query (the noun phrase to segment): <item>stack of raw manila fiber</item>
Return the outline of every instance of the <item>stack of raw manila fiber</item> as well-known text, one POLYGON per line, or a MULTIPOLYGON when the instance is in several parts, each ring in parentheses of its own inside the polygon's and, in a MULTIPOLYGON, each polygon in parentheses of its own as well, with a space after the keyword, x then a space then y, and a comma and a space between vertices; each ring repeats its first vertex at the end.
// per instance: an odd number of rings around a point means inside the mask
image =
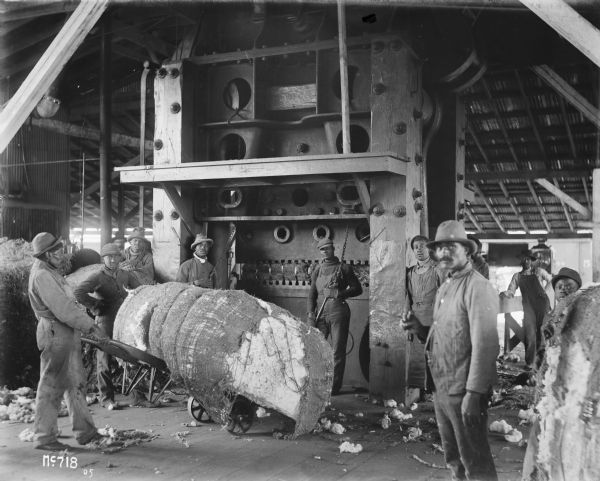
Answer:
POLYGON ((600 480, 600 358, 600 284, 575 293, 561 302, 553 312, 551 321, 559 335, 546 349, 547 366, 542 381, 542 396, 537 406, 541 419, 540 423, 539 450, 536 461, 537 479, 562 481, 579 480, 600 480))
POLYGON ((296 421, 295 435, 300 435, 311 431, 329 401, 333 375, 333 354, 331 348, 318 330, 303 323, 278 306, 257 299, 242 291, 204 289, 176 282, 141 286, 130 294, 119 310, 114 327, 114 338, 145 351, 165 361, 173 377, 183 383, 188 391, 201 403, 212 417, 226 423, 232 401, 232 394, 240 394, 260 405, 276 410, 296 421))

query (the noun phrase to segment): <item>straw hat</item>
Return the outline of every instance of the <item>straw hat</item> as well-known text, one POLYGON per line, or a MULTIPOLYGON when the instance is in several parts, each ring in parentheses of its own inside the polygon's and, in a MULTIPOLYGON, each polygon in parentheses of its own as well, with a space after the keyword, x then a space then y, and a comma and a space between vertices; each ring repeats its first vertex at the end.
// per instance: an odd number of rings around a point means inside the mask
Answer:
POLYGON ((213 242, 213 239, 209 238, 203 234, 201 233, 197 234, 194 241, 191 245, 191 247, 192 251, 195 247, 195 246, 203 242, 209 242, 212 246, 213 242))

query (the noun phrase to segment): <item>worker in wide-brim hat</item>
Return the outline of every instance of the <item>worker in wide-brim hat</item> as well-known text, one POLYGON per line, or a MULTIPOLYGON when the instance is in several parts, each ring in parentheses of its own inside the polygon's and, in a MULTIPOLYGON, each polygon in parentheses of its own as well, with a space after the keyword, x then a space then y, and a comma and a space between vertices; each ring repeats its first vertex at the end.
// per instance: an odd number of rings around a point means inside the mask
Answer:
POLYGON ((497 475, 487 436, 487 410, 489 398, 496 380, 496 359, 500 348, 497 329, 498 295, 493 285, 472 267, 470 256, 476 249, 476 243, 467 238, 463 225, 455 219, 441 223, 437 230, 435 240, 426 244, 432 249, 439 264, 445 271, 447 276, 436 293, 432 326, 424 326, 417 317, 409 312, 403 317, 402 328, 414 333, 425 343, 436 416, 444 451, 446 465, 451 469, 453 479, 465 479, 465 472, 472 479, 497 480, 497 475))
POLYGON ((482 250, 482 244, 480 240, 476 237, 472 235, 468 235, 467 237, 475 242, 476 246, 476 251, 471 254, 471 261, 474 269, 482 275, 487 279, 489 279, 489 266, 483 257, 481 252, 482 250))
POLYGON ((522 250, 518 256, 521 262, 522 270, 514 274, 507 289, 501 295, 511 298, 515 295, 516 290, 520 288, 522 299, 524 316, 523 321, 523 341, 525 345, 525 361, 527 370, 531 369, 535 360, 536 353, 541 341, 541 327, 545 314, 551 310, 550 301, 545 291, 553 277, 544 269, 534 264, 536 257, 530 250, 522 250))
POLYGON ((213 244, 213 240, 202 233, 198 233, 191 245, 193 252, 192 258, 187 260, 180 265, 175 281, 189 283, 199 287, 214 289, 217 284, 216 272, 213 264, 209 262, 207 258, 213 244))
POLYGON ((81 352, 80 332, 98 339, 106 339, 105 335, 67 292, 71 291, 58 268, 63 264, 65 254, 62 251, 62 242, 50 233, 43 232, 36 235, 32 241, 33 254, 36 258, 29 274, 28 294, 31 306, 38 321, 36 336, 38 347, 41 351, 40 362, 40 377, 36 394, 34 430, 34 448, 55 451, 72 448, 58 441, 58 432, 57 418, 63 397, 67 398, 67 406, 72 422, 72 428, 78 443, 83 445, 100 438, 86 402, 85 378, 81 352))
POLYGON ((307 322, 321 331, 326 339, 330 334, 334 353, 334 376, 332 390, 332 395, 338 395, 342 387, 346 358, 346 348, 351 314, 346 299, 360 295, 362 291, 362 287, 350 265, 343 264, 335 254, 333 241, 329 238, 321 238, 316 245, 321 254, 322 260, 311 273, 311 283, 307 303, 307 322), (317 308, 317 301, 320 297, 322 307, 317 308))
POLYGON ((136 227, 128 237, 128 241, 131 245, 125 249, 123 253, 123 259, 119 267, 124 270, 132 271, 137 278, 140 284, 153 284, 155 272, 152 253, 149 242, 145 236, 145 231, 143 227, 136 227))
MULTIPOLYGON (((118 311, 128 293, 126 289, 134 289, 141 284, 133 272, 119 268, 119 263, 122 257, 122 253, 117 245, 113 243, 106 243, 101 249, 100 253, 104 265, 101 269, 84 280, 74 288, 74 294, 78 302, 87 307, 94 316, 96 324, 107 337, 112 338, 115 319, 118 311)), ((112 380, 111 363, 111 357, 99 348, 96 352, 96 370, 100 404, 110 410, 120 407, 115 401, 115 391, 112 380)))

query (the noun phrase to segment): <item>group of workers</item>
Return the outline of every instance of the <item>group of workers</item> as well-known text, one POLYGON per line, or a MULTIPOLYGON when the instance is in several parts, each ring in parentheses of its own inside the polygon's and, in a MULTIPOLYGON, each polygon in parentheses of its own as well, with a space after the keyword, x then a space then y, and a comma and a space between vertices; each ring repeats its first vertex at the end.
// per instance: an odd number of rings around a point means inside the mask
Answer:
MULTIPOLYGON (((434 242, 423 236, 415 236, 409 244, 417 263, 406 272, 405 310, 398 326, 408 332, 411 351, 408 385, 414 400, 422 399, 424 392, 431 391, 446 461, 454 479, 498 479, 487 437, 487 407, 496 379, 496 361, 499 351, 497 325, 498 293, 488 279, 489 269, 481 254, 481 242, 467 235, 461 222, 451 220, 439 225, 434 242)), ((56 268, 63 262, 62 243, 50 233, 40 233, 33 240, 34 262, 29 281, 30 302, 38 320, 37 341, 41 354, 41 371, 36 400, 35 443, 39 449, 59 450, 68 447, 58 441, 57 416, 63 394, 67 404, 77 442, 85 444, 99 437, 87 407, 80 344, 81 332, 101 340, 110 339, 116 314, 129 289, 153 282, 154 272, 151 250, 142 230, 136 229, 128 239, 130 247, 124 250, 115 242, 102 247, 103 268, 74 289, 76 303, 67 293, 65 279, 56 268), (96 317, 94 322, 81 306, 86 308, 96 317)), ((334 353, 334 375, 332 395, 339 394, 343 380, 350 315, 346 299, 360 295, 363 289, 352 268, 336 257, 332 240, 325 237, 317 243, 323 259, 312 272, 307 307, 307 322, 320 330, 326 338, 331 334, 334 353)), ((581 287, 581 278, 576 271, 563 267, 555 277, 534 265, 535 257, 528 252, 522 256, 523 270, 514 276, 504 296, 513 296, 518 287, 523 295, 526 366, 541 365, 543 319, 551 311, 543 283, 551 283, 558 301, 581 287)), ((214 241, 199 233, 192 244, 193 257, 180 265, 176 280, 205 288, 217 286, 215 268, 206 258, 214 241)), ((97 358, 98 384, 102 403, 110 409, 115 403, 108 356, 100 351, 97 358)), ((546 326, 547 338, 553 337, 552 326, 546 326)))

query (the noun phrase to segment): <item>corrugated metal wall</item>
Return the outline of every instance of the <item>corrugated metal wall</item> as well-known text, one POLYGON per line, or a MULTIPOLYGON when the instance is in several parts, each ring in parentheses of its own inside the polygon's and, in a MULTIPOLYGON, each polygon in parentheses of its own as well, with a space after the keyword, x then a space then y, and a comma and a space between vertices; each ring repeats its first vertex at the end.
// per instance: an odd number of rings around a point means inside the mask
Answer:
MULTIPOLYGON (((22 237, 28 240, 37 232, 51 228, 57 234, 68 236, 69 198, 70 175, 68 162, 52 163, 70 158, 69 138, 31 126, 26 122, 4 152, 0 156, 0 193, 7 201, 0 204, 1 209, 0 235, 12 238, 22 237), (6 206, 13 200, 18 201, 19 206, 6 206), (33 210, 27 204, 38 204, 33 210), (39 207, 47 205, 49 210, 39 207)), ((8 100, 8 87, 4 83, 0 88, 3 103, 8 100)), ((61 111, 55 118, 61 119, 61 111)))

